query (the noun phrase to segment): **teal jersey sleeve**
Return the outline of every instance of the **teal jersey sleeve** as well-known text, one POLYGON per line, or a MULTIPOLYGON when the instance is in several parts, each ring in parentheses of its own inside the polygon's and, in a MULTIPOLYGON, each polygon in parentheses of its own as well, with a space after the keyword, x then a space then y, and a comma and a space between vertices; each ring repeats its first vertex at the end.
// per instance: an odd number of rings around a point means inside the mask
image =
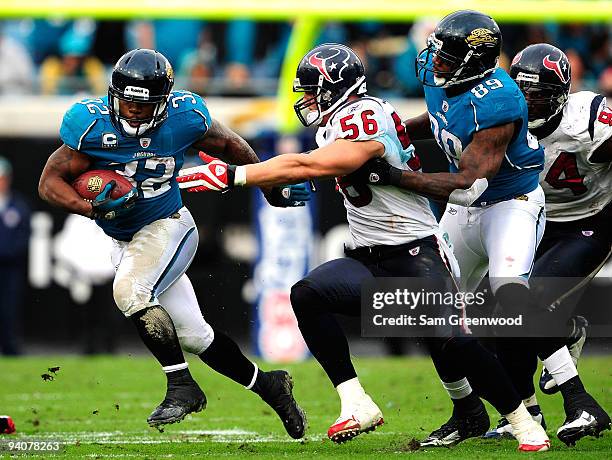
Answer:
POLYGON ((491 77, 471 89, 469 93, 470 99, 470 104, 473 113, 475 128, 475 132, 485 129, 510 123, 517 121, 522 121, 526 113, 526 104, 523 95, 512 79, 511 80, 503 70, 499 69, 491 75, 491 77))
POLYGON ((104 103, 104 99, 85 99, 76 103, 69 108, 64 115, 60 129, 60 137, 62 141, 72 149, 81 151, 86 149, 92 141, 89 137, 98 122, 103 122, 103 117, 109 114, 108 108, 104 103))
POLYGON ((169 99, 169 113, 168 120, 174 128, 183 135, 181 141, 186 146, 190 146, 204 135, 210 127, 212 123, 212 119, 207 106, 203 98, 197 94, 187 91, 173 91, 169 99))

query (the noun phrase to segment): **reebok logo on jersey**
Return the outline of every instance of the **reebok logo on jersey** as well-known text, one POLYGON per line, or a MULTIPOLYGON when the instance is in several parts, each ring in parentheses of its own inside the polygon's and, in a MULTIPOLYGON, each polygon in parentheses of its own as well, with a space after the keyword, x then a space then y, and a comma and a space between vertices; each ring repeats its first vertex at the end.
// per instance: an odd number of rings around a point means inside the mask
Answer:
POLYGON ((356 103, 356 104, 351 105, 347 113, 349 114, 354 113, 363 106, 362 105, 361 103, 356 103))

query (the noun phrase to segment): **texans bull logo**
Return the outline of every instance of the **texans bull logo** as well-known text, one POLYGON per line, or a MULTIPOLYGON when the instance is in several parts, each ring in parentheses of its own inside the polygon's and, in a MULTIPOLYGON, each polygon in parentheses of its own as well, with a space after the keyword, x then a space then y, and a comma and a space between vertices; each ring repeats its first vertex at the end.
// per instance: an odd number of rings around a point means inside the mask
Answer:
POLYGON ((341 75, 343 70, 348 67, 348 62, 350 55, 348 51, 340 47, 330 48, 328 49, 333 53, 329 56, 322 56, 322 52, 318 52, 309 56, 308 61, 313 67, 316 67, 326 80, 333 84, 342 81, 343 77, 341 75))
POLYGON ((565 85, 570 79, 570 70, 569 66, 567 62, 562 61, 563 55, 560 54, 557 60, 551 60, 551 55, 549 54, 543 58, 543 63, 544 67, 554 72, 565 85))

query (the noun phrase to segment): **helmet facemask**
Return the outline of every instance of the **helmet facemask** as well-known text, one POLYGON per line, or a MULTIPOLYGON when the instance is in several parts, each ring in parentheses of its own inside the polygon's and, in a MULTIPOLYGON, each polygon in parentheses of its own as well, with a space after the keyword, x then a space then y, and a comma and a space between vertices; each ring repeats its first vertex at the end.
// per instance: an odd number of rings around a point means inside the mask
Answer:
POLYGON ((350 87, 341 94, 334 95, 330 90, 325 88, 323 75, 319 75, 317 84, 301 84, 299 78, 294 79, 293 92, 304 92, 314 94, 312 97, 301 97, 294 105, 294 109, 298 118, 303 125, 308 127, 320 122, 325 116, 332 113, 342 104, 346 101, 351 94, 365 94, 367 91, 366 87, 365 76, 358 78, 355 84, 350 87), (312 110, 314 105, 317 110, 312 110))
POLYGON ((569 86, 566 88, 561 85, 532 81, 531 76, 518 74, 516 81, 527 102, 529 115, 528 116, 528 125, 529 129, 539 128, 555 116, 561 112, 568 100, 569 94, 569 86))
POLYGON ((470 47, 462 58, 451 53, 444 51, 444 44, 433 33, 428 37, 427 44, 427 48, 423 49, 417 56, 415 60, 415 64, 416 76, 424 85, 444 88, 481 78, 495 70, 498 66, 498 58, 492 67, 488 68, 481 64, 475 63, 481 55, 476 50, 470 47), (433 78, 429 80, 428 75, 431 74, 433 78), (448 70, 440 69, 441 65, 448 70))
POLYGON ((109 108, 113 122, 120 131, 125 135, 129 137, 137 137, 158 126, 167 117, 168 97, 164 95, 152 97, 148 97, 148 90, 145 88, 140 88, 129 86, 122 92, 117 88, 111 85, 108 92, 109 108), (154 104, 154 108, 151 117, 137 120, 122 116, 120 112, 120 101, 131 102, 136 102, 142 104, 154 104), (129 124, 138 121, 139 125, 135 127, 129 124))

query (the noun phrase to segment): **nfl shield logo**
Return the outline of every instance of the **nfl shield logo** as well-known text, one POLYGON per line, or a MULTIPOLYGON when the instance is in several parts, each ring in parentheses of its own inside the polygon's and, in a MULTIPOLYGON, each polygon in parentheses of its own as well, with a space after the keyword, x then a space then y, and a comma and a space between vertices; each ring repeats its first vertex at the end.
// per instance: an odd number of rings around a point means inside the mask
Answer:
POLYGON ((418 246, 409 250, 410 255, 414 256, 418 255, 420 251, 420 247, 418 246))
POLYGON ((142 148, 148 148, 151 143, 151 138, 140 138, 140 144, 142 148))

